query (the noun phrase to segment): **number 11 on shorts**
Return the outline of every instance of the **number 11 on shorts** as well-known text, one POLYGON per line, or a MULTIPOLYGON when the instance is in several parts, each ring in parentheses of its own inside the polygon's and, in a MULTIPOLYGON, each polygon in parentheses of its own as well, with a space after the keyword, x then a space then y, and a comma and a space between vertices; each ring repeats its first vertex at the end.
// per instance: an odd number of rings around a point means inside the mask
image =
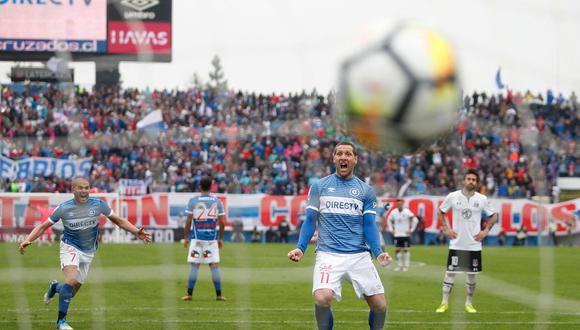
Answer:
POLYGON ((328 283, 329 281, 329 272, 321 271, 320 274, 321 274, 321 278, 320 283, 328 283))

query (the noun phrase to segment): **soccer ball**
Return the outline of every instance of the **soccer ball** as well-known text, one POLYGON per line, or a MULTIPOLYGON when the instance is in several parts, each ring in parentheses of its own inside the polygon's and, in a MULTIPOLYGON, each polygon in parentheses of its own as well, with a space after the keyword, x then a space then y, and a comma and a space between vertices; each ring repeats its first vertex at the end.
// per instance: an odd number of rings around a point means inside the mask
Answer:
POLYGON ((450 129, 456 121, 461 94, 457 73, 455 57, 449 41, 435 31, 425 27, 407 24, 397 26, 388 33, 383 33, 371 38, 355 53, 347 57, 342 64, 339 75, 339 101, 340 119, 345 122, 347 130, 356 137, 357 141, 372 149, 394 151, 410 151, 432 143, 450 129))

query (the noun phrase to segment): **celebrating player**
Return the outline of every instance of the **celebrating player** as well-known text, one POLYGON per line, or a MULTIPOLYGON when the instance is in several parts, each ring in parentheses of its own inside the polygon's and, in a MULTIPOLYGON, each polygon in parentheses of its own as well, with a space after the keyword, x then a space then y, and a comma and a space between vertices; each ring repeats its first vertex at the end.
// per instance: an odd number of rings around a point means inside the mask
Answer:
POLYGON ((186 210, 187 216, 184 230, 184 246, 189 248, 187 261, 191 263, 191 267, 189 275, 187 295, 180 298, 185 301, 192 301, 192 293, 196 283, 199 269, 201 263, 209 264, 216 293, 216 300, 221 301, 227 300, 222 294, 221 287, 221 279, 219 269, 219 249, 222 245, 225 221, 225 213, 222 202, 214 196, 210 195, 212 180, 209 176, 205 176, 200 180, 201 191, 201 195, 190 199, 186 210), (215 229, 219 223, 219 231, 215 229))
POLYGON ((87 277, 90 265, 98 246, 99 224, 99 218, 101 213, 122 229, 132 233, 139 239, 147 242, 151 242, 151 235, 145 232, 143 228, 138 229, 134 225, 118 216, 113 212, 107 203, 98 198, 89 197, 90 184, 87 179, 79 178, 72 181, 72 191, 74 198, 62 203, 54 210, 46 221, 36 226, 24 241, 19 246, 20 253, 24 253, 25 248, 57 222, 62 220, 64 231, 60 244, 60 258, 61 268, 66 279, 62 284, 55 280, 50 281, 47 291, 44 296, 44 301, 47 305, 58 292, 59 296, 59 303, 57 325, 57 329, 72 329, 65 319, 71 300, 76 294, 87 277))
POLYGON ((302 226, 297 247, 288 253, 288 257, 295 262, 300 262, 318 223, 318 233, 316 260, 313 276, 313 292, 315 303, 315 316, 319 329, 333 329, 333 316, 330 305, 334 296, 337 301, 341 301, 342 279, 346 279, 353 285, 356 295, 361 299, 365 299, 370 308, 369 323, 371 329, 382 329, 385 323, 387 307, 384 295, 384 289, 377 271, 372 262, 371 251, 382 266, 388 265, 392 259, 380 246, 379 234, 375 221, 376 197, 371 187, 353 175, 353 170, 358 161, 355 146, 349 142, 339 142, 333 152, 333 160, 336 167, 336 173, 326 177, 313 184, 309 192, 306 220, 302 226))
POLYGON ((414 214, 407 208, 403 207, 404 200, 400 197, 397 201, 397 207, 389 214, 387 222, 390 230, 393 234, 396 248, 396 257, 398 266, 395 269, 395 271, 407 271, 410 266, 410 248, 411 244, 410 240, 410 236, 413 232, 418 224, 418 220, 414 214), (405 259, 403 264, 401 249, 403 249, 405 259))
POLYGON ((448 310, 448 299, 453 287, 456 273, 465 272, 467 276, 466 283, 467 293, 465 305, 466 313, 477 313, 472 304, 472 300, 476 285, 476 274, 482 270, 482 240, 486 237, 497 218, 496 212, 490 205, 486 196, 475 191, 480 181, 478 171, 469 168, 464 175, 464 185, 462 189, 448 194, 439 209, 438 217, 445 235, 450 239, 447 266, 442 288, 443 294, 441 305, 436 309, 436 313, 442 313, 448 310), (448 224, 444 214, 452 209, 453 230, 448 224), (481 227, 481 215, 484 211, 489 218, 482 231, 481 227))

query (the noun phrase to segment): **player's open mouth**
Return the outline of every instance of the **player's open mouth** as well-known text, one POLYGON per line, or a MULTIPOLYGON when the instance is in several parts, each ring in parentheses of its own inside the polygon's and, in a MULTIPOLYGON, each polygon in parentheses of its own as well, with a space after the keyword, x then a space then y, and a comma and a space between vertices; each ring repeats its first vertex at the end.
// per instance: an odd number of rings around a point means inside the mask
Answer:
POLYGON ((342 169, 347 169, 348 168, 348 164, 341 164, 338 166, 342 169))

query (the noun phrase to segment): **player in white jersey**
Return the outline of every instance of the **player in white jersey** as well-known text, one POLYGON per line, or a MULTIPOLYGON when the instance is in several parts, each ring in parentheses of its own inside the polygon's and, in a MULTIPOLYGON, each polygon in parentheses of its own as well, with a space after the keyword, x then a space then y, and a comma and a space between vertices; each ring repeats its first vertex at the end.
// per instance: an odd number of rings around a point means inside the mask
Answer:
POLYGON ((388 216, 387 223, 389 227, 389 231, 393 234, 395 242, 397 265, 394 271, 408 271, 410 264, 410 248, 411 244, 410 240, 410 236, 413 232, 418 224, 418 220, 414 214, 407 208, 403 208, 404 200, 400 197, 397 201, 397 206, 388 216), (403 250, 405 259, 403 265, 403 257, 401 252, 401 248, 403 250))
POLYGON ((309 193, 306 219, 302 225, 297 248, 288 253, 289 259, 297 262, 301 260, 318 224, 318 234, 316 260, 313 276, 313 292, 315 303, 315 316, 319 329, 333 329, 333 316, 330 306, 333 298, 341 301, 342 279, 349 281, 353 286, 359 299, 365 299, 370 308, 368 321, 371 329, 382 329, 385 323, 387 306, 384 295, 384 289, 377 271, 372 262, 371 252, 382 266, 387 266, 391 260, 390 256, 381 249, 378 229, 375 222, 376 197, 371 187, 352 174, 357 161, 357 154, 354 145, 349 142, 338 142, 333 153, 333 160, 336 167, 335 173, 320 180, 311 186, 309 193))
POLYGON ((99 224, 99 218, 101 213, 121 228, 134 234, 137 238, 146 242, 151 242, 151 235, 142 228, 138 229, 134 225, 115 214, 105 202, 97 198, 89 197, 90 186, 88 180, 83 178, 73 179, 72 186, 72 192, 75 198, 62 203, 54 209, 46 221, 36 226, 24 241, 19 246, 20 253, 24 253, 25 248, 45 232, 49 228, 57 222, 62 221, 64 230, 60 245, 60 264, 66 280, 60 284, 55 280, 50 281, 48 289, 44 296, 44 301, 47 305, 58 292, 59 295, 59 310, 56 329, 72 329, 66 320, 70 300, 74 297, 86 279, 91 262, 98 246, 99 224))
POLYGON ((439 209, 438 215, 444 234, 450 239, 447 266, 442 289, 443 295, 441 305, 436 309, 436 313, 444 313, 448 308, 450 294, 453 287, 456 273, 465 272, 467 276, 466 283, 467 293, 465 305, 466 312, 471 313, 477 312, 472 303, 473 296, 476 285, 476 274, 482 270, 482 241, 487 235, 497 219, 497 213, 490 205, 487 197, 475 191, 480 183, 479 173, 473 169, 468 169, 464 176, 464 185, 462 189, 451 193, 447 196, 439 209), (448 225, 445 215, 451 209, 453 228, 448 225), (482 212, 486 213, 489 218, 482 230, 481 220, 482 212))

